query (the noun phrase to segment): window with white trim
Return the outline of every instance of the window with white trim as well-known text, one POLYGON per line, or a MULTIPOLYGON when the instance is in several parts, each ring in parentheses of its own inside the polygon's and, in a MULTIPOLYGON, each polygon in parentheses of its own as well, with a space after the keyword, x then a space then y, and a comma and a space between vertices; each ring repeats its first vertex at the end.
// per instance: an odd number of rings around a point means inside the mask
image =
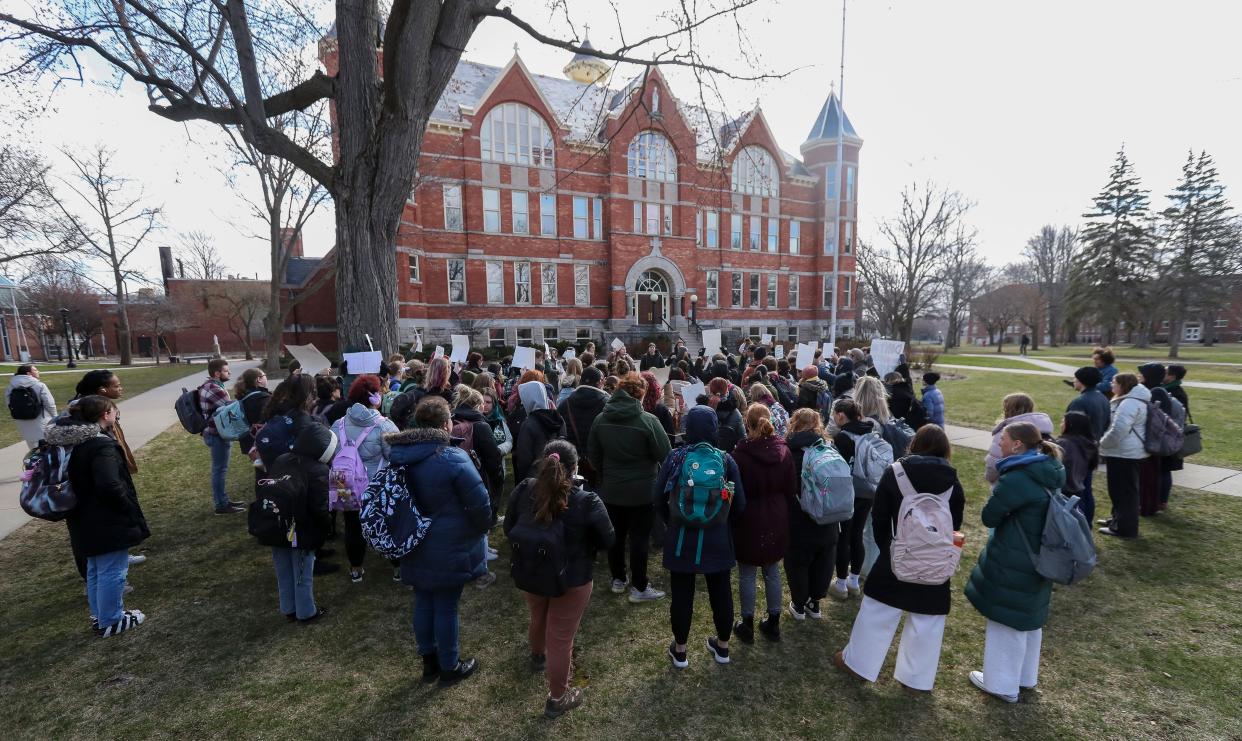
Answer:
POLYGON ((545 343, 559 343, 559 327, 554 327, 544 326, 541 330, 542 338, 545 343))
MULTIPOLYGON (((767 291, 766 304, 768 308, 775 308, 777 305, 777 276, 774 272, 767 275, 767 291)), ((775 334, 773 331, 769 334, 775 334)))
POLYGON ((791 220, 789 232, 789 253, 795 255, 799 253, 800 230, 800 222, 795 220, 791 220))
POLYGON ((592 198, 592 204, 593 208, 592 213, 593 217, 592 226, 592 239, 603 239, 602 226, 602 217, 603 207, 601 198, 592 198))
POLYGON ((512 230, 514 234, 529 234, 529 200, 527 191, 511 191, 512 230))
POLYGON ((533 330, 530 328, 518 328, 516 331, 516 340, 519 345, 531 346, 533 340, 533 330))
POLYGON ((554 194, 540 194, 540 201, 541 234, 545 236, 556 236, 557 231, 556 206, 556 198, 554 194))
POLYGON ((799 333, 797 325, 788 327, 787 336, 788 342, 793 343, 797 343, 799 339, 799 333))
POLYGON ((444 185, 443 190, 444 216, 444 229, 459 231, 463 229, 462 190, 460 185, 444 185))
POLYGON ((627 152, 627 174, 632 177, 671 182, 676 181, 677 161, 676 153, 668 139, 660 133, 653 131, 645 131, 640 133, 631 140, 627 152))
POLYGON ((502 328, 492 328, 488 330, 488 347, 502 347, 506 346, 507 339, 506 336, 506 330, 502 328))
POLYGON ((706 245, 708 248, 715 249, 719 247, 719 213, 714 211, 709 211, 706 215, 706 245))
POLYGON ((836 200, 839 196, 839 187, 840 183, 839 168, 838 164, 831 164, 827 166, 825 173, 825 197, 829 200, 836 200))
POLYGON ((854 232, 853 228, 854 224, 850 221, 846 221, 844 224, 844 235, 842 245, 842 253, 846 255, 852 254, 853 250, 854 232))
POLYGON ((554 143, 551 130, 536 111, 521 103, 509 102, 494 106, 484 118, 480 131, 481 155, 483 160, 504 162, 541 167, 552 167, 554 163, 554 143))
POLYGON ((409 281, 413 283, 421 282, 420 261, 419 255, 411 254, 407 254, 408 264, 409 281))
POLYGON ((839 329, 839 335, 843 338, 848 338, 852 336, 852 329, 853 329, 851 325, 842 325, 839 329))
POLYGON ((633 224, 632 231, 637 234, 641 234, 643 231, 643 205, 641 202, 635 201, 632 205, 633 224))
POLYGON ((842 306, 845 308, 850 308, 852 304, 852 276, 843 276, 842 283, 843 299, 842 306))
POLYGON ((799 298, 799 288, 800 276, 793 274, 788 276, 789 286, 789 308, 793 309, 798 308, 799 298))
POLYGON ((466 304, 465 259, 447 259, 446 264, 449 303, 456 304, 466 304))
POLYGON ((823 308, 831 308, 833 304, 833 288, 831 275, 826 274, 822 276, 823 302, 823 308))
POLYGON ((775 197, 779 195, 780 174, 775 159, 765 148, 757 145, 750 145, 739 151, 734 160, 732 168, 732 191, 768 197, 775 197))
POLYGON ((762 221, 762 217, 756 216, 750 216, 749 245, 750 251, 756 251, 760 249, 762 221))
POLYGON ((1214 328, 1226 328, 1229 326, 1229 322, 1228 318, 1218 318, 1214 320, 1214 328))
POLYGON ((645 203, 646 219, 646 233, 652 235, 658 235, 660 232, 660 206, 656 203, 645 203))
POLYGON ((580 342, 591 341, 593 334, 592 328, 588 327, 578 327, 576 330, 576 341, 580 342))
POLYGON ((490 188, 482 188, 484 219, 484 232, 495 233, 500 232, 500 195, 498 189, 490 188))
POLYGON ((845 172, 846 176, 845 189, 845 200, 851 202, 855 200, 856 194, 856 172, 857 168, 852 166, 847 166, 845 172))
POLYGON ((742 273, 734 271, 731 275, 731 289, 732 307, 742 307, 742 273))
POLYGON ((516 304, 531 304, 531 264, 526 261, 514 262, 514 280, 515 290, 514 299, 516 304))
POLYGON ((831 222, 825 223, 824 242, 824 255, 837 255, 837 237, 835 224, 831 222))
POLYGON ((663 235, 673 235, 673 207, 670 203, 663 206, 663 235))
POLYGON ((767 251, 770 253, 777 253, 779 248, 779 221, 775 218, 767 218, 767 251))
POLYGON ((719 275, 718 271, 707 271, 705 281, 705 299, 707 308, 718 308, 718 297, 719 291, 718 289, 719 275))
POLYGON ((574 267, 574 277, 575 305, 580 306, 589 306, 590 302, 590 266, 585 264, 576 264, 574 267))
POLYGON ((490 260, 485 263, 487 290, 487 302, 490 304, 500 304, 504 303, 504 267, 503 262, 490 260))
POLYGON ((573 234, 575 239, 587 239, 589 232, 589 218, 588 199, 585 197, 574 196, 572 205, 573 209, 573 234))
POLYGON ((703 214, 701 210, 696 210, 694 215, 695 223, 695 246, 702 246, 702 222, 703 214))
POLYGON ((751 308, 758 308, 760 304, 760 276, 756 273, 751 273, 749 277, 749 303, 751 308))
POLYGON ((743 218, 741 213, 731 213, 731 238, 730 245, 732 250, 740 250, 742 247, 742 238, 743 228, 742 224, 743 218))
POLYGON ((557 279, 557 265, 554 263, 542 263, 541 268, 541 303, 544 305, 556 305, 558 302, 557 279))

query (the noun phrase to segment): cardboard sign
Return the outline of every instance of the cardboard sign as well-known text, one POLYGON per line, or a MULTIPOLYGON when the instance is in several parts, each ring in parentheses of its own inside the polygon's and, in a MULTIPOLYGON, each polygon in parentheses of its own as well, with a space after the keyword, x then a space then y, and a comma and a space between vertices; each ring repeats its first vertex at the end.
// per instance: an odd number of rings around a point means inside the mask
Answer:
POLYGON ((451 335, 452 348, 450 358, 451 361, 459 363, 465 363, 470 350, 468 336, 464 335, 454 335, 451 335))
POLYGON ((702 344, 704 348, 705 356, 710 359, 715 354, 721 352, 721 330, 715 329, 711 330, 706 330, 702 332, 702 344))
POLYGON ((535 349, 530 347, 515 347, 512 364, 517 367, 524 369, 536 369, 536 358, 535 349))
POLYGON ((884 340, 872 340, 870 352, 875 368, 881 379, 888 373, 893 372, 900 361, 900 357, 904 351, 905 345, 904 341, 884 340))
POLYGON ((312 344, 302 345, 285 345, 286 349, 299 363, 304 374, 315 375, 331 367, 331 362, 312 344))
POLYGON ((343 355, 347 371, 350 375, 369 374, 378 373, 383 359, 382 351, 368 351, 367 352, 345 353, 343 355))
POLYGON ((687 408, 695 406, 698 396, 706 394, 706 386, 700 381, 696 381, 695 383, 684 386, 681 390, 681 394, 687 408))
POLYGON ((618 351, 625 348, 625 343, 618 338, 614 338, 610 344, 611 348, 615 351, 618 351))

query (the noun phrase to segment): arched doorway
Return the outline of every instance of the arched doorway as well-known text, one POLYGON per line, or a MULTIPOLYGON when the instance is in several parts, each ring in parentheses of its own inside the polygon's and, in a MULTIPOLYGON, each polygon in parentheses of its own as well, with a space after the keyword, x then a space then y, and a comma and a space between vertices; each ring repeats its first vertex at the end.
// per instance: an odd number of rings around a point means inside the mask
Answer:
POLYGON ((656 325, 668 322, 671 302, 668 277, 660 270, 647 270, 642 272, 634 285, 631 300, 630 312, 639 325, 656 325))

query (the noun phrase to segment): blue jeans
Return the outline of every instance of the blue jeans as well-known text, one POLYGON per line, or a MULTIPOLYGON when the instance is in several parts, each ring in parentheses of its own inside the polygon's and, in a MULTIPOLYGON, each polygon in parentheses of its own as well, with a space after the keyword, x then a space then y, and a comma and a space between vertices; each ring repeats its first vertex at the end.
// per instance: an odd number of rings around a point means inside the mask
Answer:
POLYGON ((419 654, 423 656, 437 654, 441 670, 448 671, 456 668, 459 661, 459 639, 458 606, 463 587, 458 586, 437 590, 415 590, 413 598, 413 626, 419 654))
POLYGON ((766 607, 769 614, 779 614, 783 607, 782 586, 779 562, 761 567, 743 564, 738 565, 739 577, 738 581, 742 617, 754 617, 757 592, 757 572, 761 570, 764 578, 766 607))
POLYGON ((128 570, 128 549, 123 549, 86 558, 86 576, 87 596, 91 614, 96 618, 101 628, 105 628, 120 621, 123 615, 123 592, 128 570))
POLYGON ((211 483, 213 503, 216 509, 223 509, 229 505, 229 500, 226 493, 226 481, 231 451, 231 443, 216 434, 204 432, 203 440, 211 452, 211 483))
POLYGON ((1079 495, 1080 499, 1078 507, 1085 517, 1090 525, 1094 525, 1095 502, 1092 487, 1094 470, 1087 473, 1083 483, 1083 488, 1079 495))
POLYGON ((315 557, 313 550, 272 547, 272 557, 277 578, 280 612, 286 615, 294 614, 298 619, 307 619, 314 616, 317 610, 313 594, 313 568, 315 557))

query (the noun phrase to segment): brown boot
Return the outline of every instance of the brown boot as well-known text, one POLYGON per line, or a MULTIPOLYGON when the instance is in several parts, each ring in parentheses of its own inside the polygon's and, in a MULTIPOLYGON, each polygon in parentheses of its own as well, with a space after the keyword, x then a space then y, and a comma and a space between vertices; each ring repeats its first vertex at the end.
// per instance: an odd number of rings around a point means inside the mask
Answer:
POLYGON ((840 670, 860 681, 866 682, 867 680, 859 675, 846 664, 843 655, 843 650, 838 650, 832 657, 832 663, 840 670))

